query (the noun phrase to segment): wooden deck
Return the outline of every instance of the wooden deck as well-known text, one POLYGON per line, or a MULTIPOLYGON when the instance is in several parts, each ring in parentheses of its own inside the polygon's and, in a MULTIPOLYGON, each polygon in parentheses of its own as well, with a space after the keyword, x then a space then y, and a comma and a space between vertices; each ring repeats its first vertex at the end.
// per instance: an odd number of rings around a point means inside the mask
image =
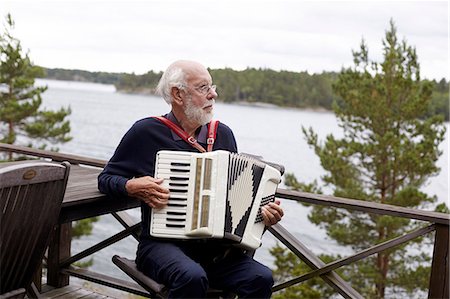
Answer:
POLYGON ((57 298, 64 299, 75 299, 79 298, 88 299, 105 299, 109 298, 114 299, 119 299, 119 297, 112 297, 95 291, 89 290, 80 286, 69 285, 64 287, 50 290, 50 291, 42 293, 42 296, 47 299, 57 298))
POLYGON ((116 211, 124 210, 140 206, 139 201, 130 198, 126 199, 123 198, 119 199, 110 198, 98 191, 97 184, 97 175, 101 172, 102 168, 76 165, 72 165, 65 195, 59 220, 59 223, 66 223, 73 221, 110 213, 116 211))

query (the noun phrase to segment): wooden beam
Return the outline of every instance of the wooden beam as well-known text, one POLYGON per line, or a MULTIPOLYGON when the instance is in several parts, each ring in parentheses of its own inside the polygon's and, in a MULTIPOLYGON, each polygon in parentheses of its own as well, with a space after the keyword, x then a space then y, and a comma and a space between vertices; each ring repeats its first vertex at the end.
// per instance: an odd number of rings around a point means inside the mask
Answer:
POLYGON ((105 160, 89 158, 81 156, 69 154, 66 154, 44 150, 35 149, 28 147, 3 143, 0 143, 0 151, 10 152, 32 156, 51 159, 55 161, 67 161, 73 164, 81 164, 99 167, 103 168, 106 165, 107 161, 105 160))
POLYGON ((144 289, 136 283, 127 281, 102 274, 84 269, 72 267, 68 268, 70 269, 65 269, 62 271, 66 274, 106 286, 138 295, 145 297, 150 297, 150 294, 144 289))
POLYGON ((434 249, 431 270, 428 298, 449 298, 449 290, 450 292, 449 283, 449 227, 442 225, 437 225, 434 245, 434 249))
MULTIPOLYGON (((120 212, 115 212, 111 213, 114 217, 124 228, 128 228, 140 222, 141 221, 137 222, 125 211, 118 211, 120 212)), ((139 240, 140 230, 132 233, 132 235, 138 242, 139 240)))
POLYGON ((69 276, 65 274, 60 273, 60 261, 66 258, 70 257, 71 249, 71 223, 65 223, 55 227, 50 244, 49 245, 48 251, 47 268, 48 266, 47 275, 47 284, 51 286, 59 288, 65 286, 69 284, 69 276))
POLYGON ((371 214, 378 214, 413 219, 442 224, 449 226, 450 222, 450 214, 414 209, 391 205, 383 204, 367 201, 330 196, 282 189, 277 189, 275 196, 280 198, 284 198, 292 200, 311 204, 335 207, 350 210, 360 211, 371 214))
POLYGON ((104 240, 85 250, 73 256, 67 258, 61 261, 59 265, 62 268, 68 267, 69 265, 82 259, 115 243, 127 237, 135 231, 140 229, 141 225, 142 224, 138 223, 104 240))
POLYGON ((300 276, 280 284, 274 287, 274 290, 279 290, 310 279, 314 277, 319 276, 337 269, 343 266, 351 264, 356 262, 369 256, 388 249, 399 245, 431 232, 435 229, 435 225, 430 225, 430 226, 419 229, 409 233, 405 235, 400 236, 391 240, 381 243, 346 258, 340 259, 330 263, 316 270, 312 271, 300 276))
MULTIPOLYGON (((315 270, 325 266, 325 263, 321 260, 291 234, 283 227, 279 224, 275 224, 269 228, 269 231, 279 240, 285 245, 295 254, 299 257, 311 268, 315 270)), ((345 298, 352 298, 363 299, 364 297, 357 292, 350 284, 345 281, 338 275, 334 272, 330 272, 321 276, 321 277, 325 282, 331 286, 340 294, 345 298)), ((274 289, 275 292, 279 289, 274 289)))

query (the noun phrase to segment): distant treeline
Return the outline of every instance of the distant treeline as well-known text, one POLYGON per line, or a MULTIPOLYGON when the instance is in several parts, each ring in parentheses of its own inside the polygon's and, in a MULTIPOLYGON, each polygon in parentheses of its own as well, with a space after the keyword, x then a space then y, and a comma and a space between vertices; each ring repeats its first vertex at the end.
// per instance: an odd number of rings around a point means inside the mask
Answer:
MULTIPOLYGON (((311 75, 306 72, 275 71, 268 69, 260 69, 250 68, 240 71, 224 68, 226 69, 209 69, 217 88, 220 100, 224 102, 236 102, 267 103, 285 107, 308 108, 320 108, 330 110, 333 102, 338 98, 332 93, 332 85, 336 80, 339 73, 333 72, 326 72, 311 75)), ((51 79, 81 81, 94 82, 114 85, 119 92, 152 94, 163 72, 156 72, 150 71, 142 75, 123 73, 89 72, 80 70, 50 69, 44 68, 46 72, 46 77, 51 79)), ((442 114, 448 122, 449 118, 449 82, 443 79, 438 82, 433 80, 434 85, 433 98, 428 111, 429 115, 442 114)))
POLYGON ((48 68, 43 68, 46 74, 46 78, 58 80, 77 81, 87 82, 91 82, 116 85, 126 73, 118 73, 96 72, 92 72, 81 70, 73 70, 56 68, 52 69, 48 68))

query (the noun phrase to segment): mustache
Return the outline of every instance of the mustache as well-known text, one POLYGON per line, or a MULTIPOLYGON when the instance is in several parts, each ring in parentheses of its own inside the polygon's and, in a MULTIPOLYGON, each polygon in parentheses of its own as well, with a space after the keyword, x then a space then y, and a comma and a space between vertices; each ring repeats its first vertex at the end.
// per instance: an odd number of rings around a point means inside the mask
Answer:
POLYGON ((215 99, 212 100, 207 103, 207 104, 202 107, 202 108, 206 108, 212 106, 216 105, 215 104, 215 99))

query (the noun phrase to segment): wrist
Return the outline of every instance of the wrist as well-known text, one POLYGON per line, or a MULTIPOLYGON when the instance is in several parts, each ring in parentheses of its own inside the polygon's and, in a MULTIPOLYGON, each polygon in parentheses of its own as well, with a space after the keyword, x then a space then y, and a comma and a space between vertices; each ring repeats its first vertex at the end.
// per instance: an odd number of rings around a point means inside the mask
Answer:
POLYGON ((125 179, 122 186, 124 193, 128 196, 131 192, 132 187, 131 185, 133 184, 132 180, 134 179, 125 179))

